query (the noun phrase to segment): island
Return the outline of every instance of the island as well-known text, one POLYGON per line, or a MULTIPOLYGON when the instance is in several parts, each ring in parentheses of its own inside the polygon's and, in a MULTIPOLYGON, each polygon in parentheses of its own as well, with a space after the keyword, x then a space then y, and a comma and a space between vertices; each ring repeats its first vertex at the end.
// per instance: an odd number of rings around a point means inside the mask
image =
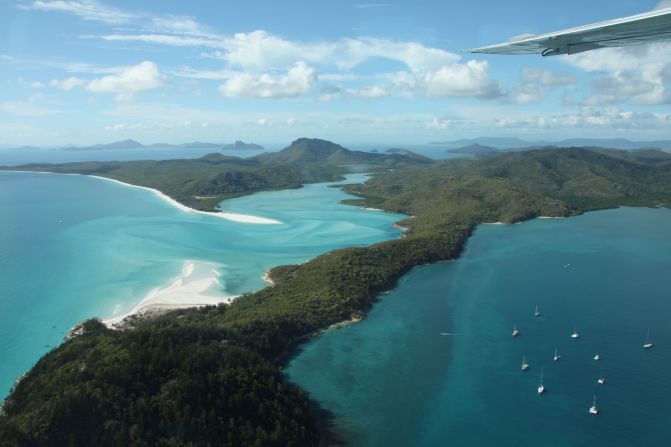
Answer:
MULTIPOLYGON (((397 154, 358 153, 326 141, 301 139, 279 153, 262 155, 248 162, 211 155, 197 160, 24 166, 19 169, 99 175, 157 189, 182 203, 196 206, 192 195, 213 193, 219 201, 236 184, 236 193, 248 193, 267 187, 299 186, 307 180, 333 178, 356 166, 375 174, 367 183, 343 186, 346 191, 360 198, 346 201, 353 205, 379 208, 413 216, 398 223, 407 229, 403 237, 369 246, 336 250, 299 265, 278 266, 267 273, 272 285, 223 305, 179 310, 149 319, 130 319, 123 330, 111 330, 94 318, 81 324, 78 333, 40 359, 17 384, 4 403, 0 420, 0 442, 7 446, 96 445, 270 445, 311 446, 329 438, 308 395, 283 377, 281 368, 299 345, 320 331, 343 322, 360 320, 385 290, 393 288, 400 277, 419 265, 457 258, 477 224, 498 222, 513 223, 539 217, 569 217, 589 211, 620 206, 668 206, 671 201, 671 156, 663 151, 627 152, 609 149, 569 148, 506 152, 487 157, 436 161, 397 154), (225 172, 239 172, 238 181, 228 181, 225 172), (271 181, 263 177, 275 173, 271 181)), ((217 209, 214 200, 203 208, 217 209)))

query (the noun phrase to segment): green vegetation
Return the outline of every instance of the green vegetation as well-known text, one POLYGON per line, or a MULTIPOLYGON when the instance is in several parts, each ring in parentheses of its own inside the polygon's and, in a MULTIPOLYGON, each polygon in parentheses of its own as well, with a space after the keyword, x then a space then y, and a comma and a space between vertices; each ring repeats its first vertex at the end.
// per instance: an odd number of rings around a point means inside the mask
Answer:
POLYGON ((306 183, 338 180, 349 171, 377 170, 390 167, 397 168, 414 164, 428 164, 432 160, 413 153, 385 155, 351 151, 328 141, 304 138, 295 141, 288 147, 277 153, 268 153, 248 158, 241 158, 214 153, 195 159, 152 161, 154 160, 117 162, 85 162, 58 164, 34 164, 4 168, 15 170, 58 172, 102 176, 128 183, 160 190, 184 205, 200 210, 211 211, 224 199, 265 190, 297 188, 306 183))
MULTIPOLYGON (((417 265, 456 258, 476 225, 485 222, 515 222, 539 216, 566 216, 621 204, 654 205, 671 201, 671 164, 663 155, 646 153, 643 160, 634 155, 582 149, 556 149, 503 154, 487 158, 408 165, 380 175, 363 185, 347 185, 346 190, 362 197, 359 202, 414 216, 401 223, 408 228, 405 237, 364 248, 349 248, 326 253, 302 265, 276 267, 271 273, 275 286, 242 297, 230 305, 178 311, 148 321, 135 321, 133 330, 109 331, 93 321, 87 323, 85 333, 68 341, 44 357, 17 386, 5 404, 6 417, 0 417, 0 439, 8 446, 41 445, 288 445, 315 445, 319 438, 314 415, 301 391, 287 384, 280 374, 281 365, 297 344, 318 331, 367 311, 381 292, 394 286, 399 277, 417 265)), ((323 161, 324 156, 307 150, 305 155, 323 161)))

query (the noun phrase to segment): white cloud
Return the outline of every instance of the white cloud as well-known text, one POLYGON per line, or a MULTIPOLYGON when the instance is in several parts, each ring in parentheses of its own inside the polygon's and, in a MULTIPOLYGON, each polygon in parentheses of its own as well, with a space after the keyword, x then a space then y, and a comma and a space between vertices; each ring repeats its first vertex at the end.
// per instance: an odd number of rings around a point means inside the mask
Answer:
POLYGON ((657 10, 671 8, 671 0, 663 0, 653 9, 657 10))
POLYGON ((515 103, 521 105, 528 104, 540 101, 544 96, 541 90, 535 84, 531 83, 527 83, 520 86, 513 91, 513 99, 515 103))
POLYGON ((488 62, 482 61, 471 60, 464 64, 454 64, 445 66, 435 71, 429 71, 421 73, 417 76, 417 82, 427 97, 433 98, 448 97, 468 97, 495 98, 501 96, 501 92, 498 83, 490 79, 488 71, 489 67, 488 62))
POLYGON ((562 74, 556 74, 549 70, 545 70, 536 68, 525 68, 522 72, 522 78, 525 83, 534 83, 546 87, 558 86, 574 84, 577 80, 574 76, 562 74))
POLYGON ((105 130, 108 131, 112 131, 116 132, 125 131, 127 128, 128 127, 124 124, 114 124, 116 125, 106 126, 105 125, 105 130))
POLYGON ((42 82, 36 81, 34 81, 29 84, 31 88, 40 89, 44 88, 45 86, 42 82))
POLYGON ((195 35, 208 35, 208 30, 203 25, 191 17, 174 15, 168 15, 164 16, 151 18, 151 23, 153 27, 163 31, 177 33, 195 35))
POLYGON ((367 99, 375 99, 383 97, 388 95, 388 92, 382 87, 378 85, 370 85, 357 90, 354 93, 354 95, 360 98, 367 99))
POLYGON ((279 75, 263 74, 258 76, 248 73, 240 73, 234 75, 219 87, 220 94, 229 97, 274 98, 280 98, 295 97, 307 92, 312 89, 317 81, 317 73, 315 69, 307 65, 305 62, 299 61, 292 67, 288 71, 285 75, 279 75))
POLYGON ((583 53, 564 59, 569 63, 599 76, 593 83, 594 96, 617 96, 621 102, 630 101, 642 105, 671 104, 671 93, 668 84, 671 80, 669 76, 671 69, 671 42, 651 44, 630 47, 612 48, 598 50, 587 56, 583 53))
POLYGON ((154 33, 144 34, 115 34, 98 36, 106 41, 135 41, 185 47, 183 46, 208 47, 222 50, 204 54, 205 57, 223 60, 233 67, 258 71, 287 67, 301 60, 311 64, 334 66, 343 70, 350 69, 371 58, 378 57, 400 62, 413 71, 436 70, 443 66, 459 62, 460 56, 441 49, 427 47, 417 42, 400 42, 384 39, 365 37, 355 39, 347 38, 329 42, 316 42, 308 43, 291 41, 262 30, 256 30, 248 33, 237 33, 232 36, 210 34, 198 36, 154 33))
POLYGON ((66 91, 69 91, 77 87, 84 85, 86 82, 85 80, 75 77, 71 77, 61 80, 54 79, 49 82, 49 86, 66 91))
POLYGON ((111 24, 121 24, 129 22, 137 16, 114 8, 105 6, 94 0, 39 0, 33 2, 28 5, 19 5, 19 8, 30 10, 53 11, 64 12, 73 14, 85 20, 96 21, 111 24))
POLYGON ((432 130, 444 130, 449 129, 455 126, 459 121, 452 118, 444 117, 434 117, 431 121, 426 124, 426 128, 432 130))
POLYGON ((616 107, 607 107, 603 109, 595 109, 587 107, 576 113, 558 114, 520 118, 513 118, 495 119, 494 124, 498 127, 520 129, 587 129, 591 130, 602 129, 611 129, 615 130, 628 129, 640 129, 667 128, 671 123, 671 113, 658 113, 623 111, 616 107))
POLYGON ((145 61, 137 65, 124 68, 117 74, 105 76, 99 79, 93 80, 86 85, 86 89, 91 92, 114 93, 119 94, 118 99, 127 99, 136 93, 153 90, 166 85, 167 81, 166 77, 161 73, 158 67, 155 63, 149 61, 145 61))
POLYGON ((11 61, 14 59, 11 56, 3 54, 0 54, 0 61, 11 61))

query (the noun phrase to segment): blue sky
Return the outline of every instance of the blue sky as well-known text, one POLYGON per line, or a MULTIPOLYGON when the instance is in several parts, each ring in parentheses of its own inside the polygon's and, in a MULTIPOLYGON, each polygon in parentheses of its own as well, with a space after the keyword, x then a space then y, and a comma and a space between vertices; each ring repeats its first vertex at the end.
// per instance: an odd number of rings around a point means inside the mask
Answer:
POLYGON ((550 58, 535 56, 494 56, 461 54, 461 50, 504 41, 517 34, 546 32, 669 6, 671 1, 564 0, 559 8, 533 1, 364 1, 231 1, 3 0, 0 4, 0 146, 87 144, 134 138, 144 143, 202 141, 228 142, 239 139, 267 144, 282 144, 302 136, 325 138, 347 144, 415 144, 482 136, 506 136, 554 140, 570 137, 620 137, 646 140, 671 137, 671 43, 665 43, 550 58))

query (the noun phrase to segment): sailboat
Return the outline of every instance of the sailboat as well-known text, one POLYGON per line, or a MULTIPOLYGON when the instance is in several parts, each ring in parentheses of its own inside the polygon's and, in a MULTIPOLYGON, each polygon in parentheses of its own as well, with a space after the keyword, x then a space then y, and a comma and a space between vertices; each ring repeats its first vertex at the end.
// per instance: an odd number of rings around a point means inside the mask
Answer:
POLYGON ((650 330, 648 329, 647 333, 646 340, 643 346, 644 349, 649 349, 653 347, 653 345, 650 339, 650 330))
POLYGON ((516 326, 513 327, 512 336, 515 337, 519 335, 519 332, 516 326))
POLYGON ((594 356, 594 360, 596 361, 599 361, 600 359, 600 355, 598 353, 594 356))
POLYGON ((579 338, 580 337, 578 332, 577 331, 577 327, 574 327, 574 330, 570 337, 575 340, 579 338))
POLYGON ((596 406, 596 396, 594 396, 593 405, 591 406, 589 410, 589 414, 596 415, 597 415, 599 411, 596 406))
POLYGON ((529 364, 527 362, 525 357, 524 356, 522 361, 521 368, 522 371, 526 371, 529 367, 529 364))
POLYGON ((598 384, 602 385, 605 384, 605 378, 603 374, 603 370, 602 369, 600 376, 598 380, 597 379, 598 384))
POLYGON ((553 360, 556 362, 560 360, 561 356, 558 354, 558 350, 556 348, 555 350, 553 360))
POLYGON ((537 390, 538 394, 542 394, 545 390, 545 388, 543 384, 543 367, 541 370, 540 380, 539 385, 537 390))
POLYGON ((535 317, 539 317, 541 314, 539 310, 539 309, 537 304, 535 308, 534 315, 535 317))

